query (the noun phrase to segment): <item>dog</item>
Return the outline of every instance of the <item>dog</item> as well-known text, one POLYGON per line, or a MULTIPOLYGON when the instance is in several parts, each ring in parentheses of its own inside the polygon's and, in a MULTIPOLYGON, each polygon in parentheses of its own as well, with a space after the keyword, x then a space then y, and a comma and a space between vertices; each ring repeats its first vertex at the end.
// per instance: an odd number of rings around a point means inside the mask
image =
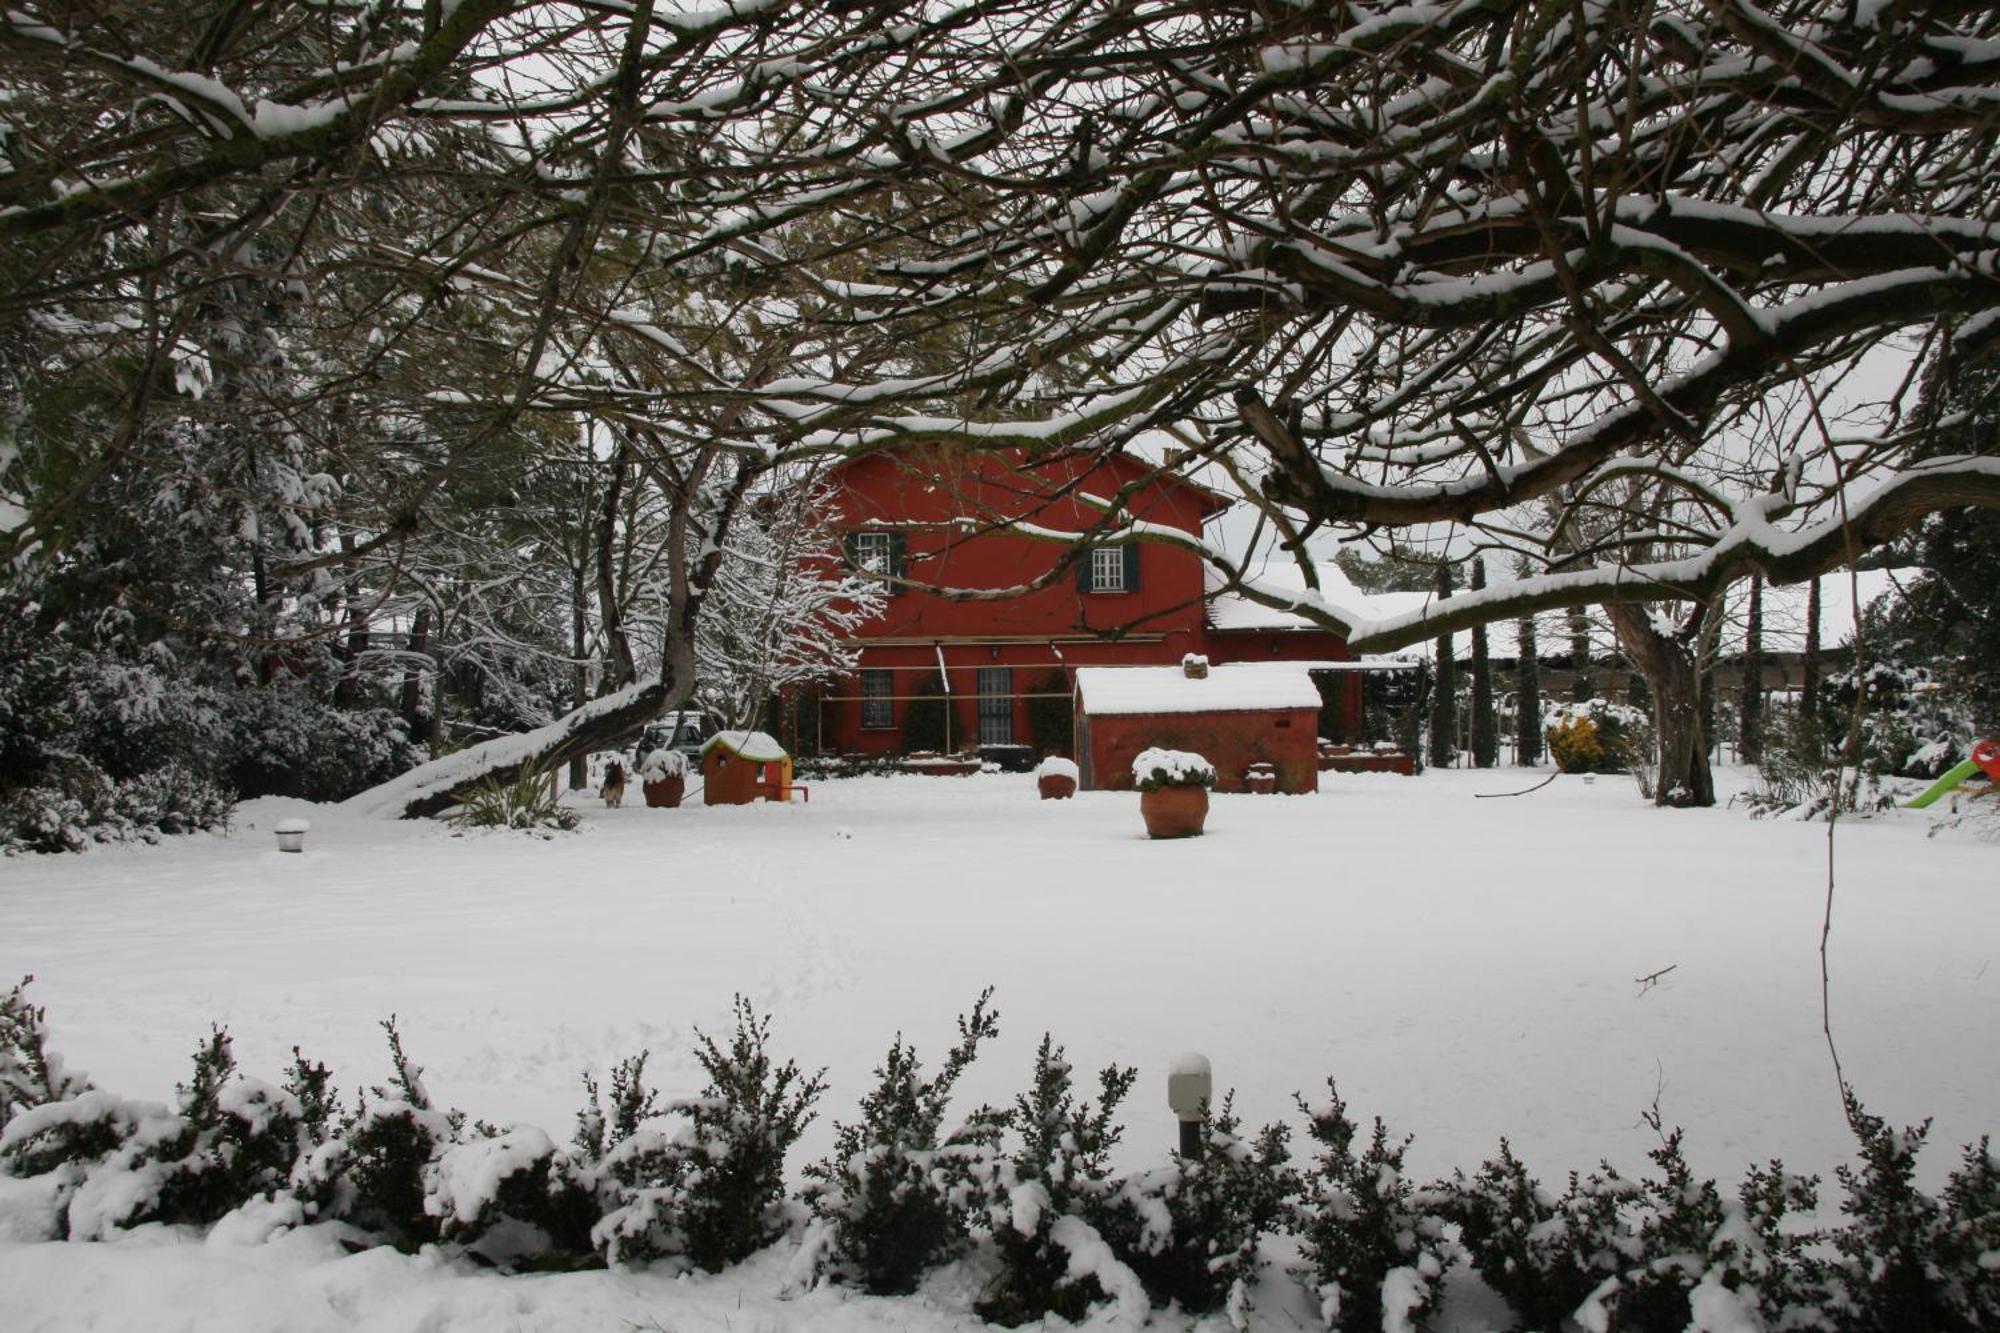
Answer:
POLYGON ((615 761, 607 766, 604 780, 599 793, 608 808, 621 808, 626 782, 625 774, 621 765, 615 761))

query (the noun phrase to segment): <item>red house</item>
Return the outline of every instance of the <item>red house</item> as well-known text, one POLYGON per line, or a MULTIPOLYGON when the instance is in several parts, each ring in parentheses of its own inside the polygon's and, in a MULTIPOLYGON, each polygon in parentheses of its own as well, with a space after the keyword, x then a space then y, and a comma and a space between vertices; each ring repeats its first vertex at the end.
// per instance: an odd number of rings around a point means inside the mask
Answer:
MULTIPOLYGON (((1198 535, 1229 503, 1215 492, 1125 457, 1060 457, 1028 464, 1015 456, 920 446, 850 459, 836 470, 838 521, 850 563, 891 576, 883 615, 863 630, 859 669, 794 718, 798 743, 831 753, 881 754, 909 750, 913 707, 930 710, 924 738, 937 748, 1016 747, 1022 756, 1070 751, 1075 671, 1078 667, 1177 664, 1190 652, 1220 664, 1245 660, 1346 661, 1346 643, 1327 631, 1214 628, 1210 623, 1202 562, 1194 552, 1155 542, 1111 542, 1086 550, 1070 569, 1057 570, 1070 548, 1060 535, 1082 533, 1102 519, 1102 502, 1119 495, 1134 518, 1198 535), (946 598, 909 584, 993 593, 990 597, 946 598)), ((1360 696, 1349 675, 1318 676, 1328 701, 1320 729, 1344 735, 1360 721, 1360 696)))

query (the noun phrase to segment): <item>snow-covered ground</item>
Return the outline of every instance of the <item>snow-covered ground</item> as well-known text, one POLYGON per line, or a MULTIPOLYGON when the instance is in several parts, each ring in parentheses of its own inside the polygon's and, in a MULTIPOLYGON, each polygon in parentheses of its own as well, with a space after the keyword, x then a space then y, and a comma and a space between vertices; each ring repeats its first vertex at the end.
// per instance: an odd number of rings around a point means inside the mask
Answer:
MULTIPOLYGON (((1149 843, 1129 793, 1037 802, 1033 776, 871 779, 815 784, 809 805, 586 811, 582 833, 545 839, 376 820, 274 800, 244 808, 231 835, 0 863, 0 979, 33 972, 60 1050, 102 1086, 167 1101, 211 1022, 229 1027, 244 1071, 276 1079, 297 1043, 351 1088, 387 1073, 378 1020, 393 1014, 435 1097, 493 1122, 527 1121, 567 1138, 583 1073, 649 1047, 649 1073, 669 1095, 696 1091, 692 1031, 727 1032, 733 993, 773 1014, 776 1053, 829 1068, 830 1091, 797 1162, 824 1152, 897 1030, 934 1060, 983 986, 994 985, 1003 1031, 960 1086, 965 1108, 1024 1087, 1035 1043, 1049 1029, 1085 1072, 1113 1059, 1142 1071, 1126 1116, 1125 1166, 1157 1163, 1175 1141, 1164 1076, 1179 1053, 1202 1051, 1252 1123, 1287 1117, 1332 1074, 1354 1110, 1416 1136, 1409 1166, 1418 1177, 1475 1167, 1504 1134, 1545 1180, 1604 1158, 1637 1173, 1654 1138, 1640 1117, 1656 1100, 1698 1167, 1732 1186, 1747 1165, 1774 1157, 1826 1177, 1850 1155, 1821 1023, 1818 949, 1829 853, 1825 825, 1752 821, 1736 810, 1656 812, 1622 778, 1566 779, 1519 799, 1479 800, 1542 777, 1506 771, 1326 777, 1318 797, 1215 796, 1206 838, 1149 843), (273 825, 301 813, 313 821, 303 856, 276 852, 273 825)), ((971 1326, 963 1301, 877 1302, 823 1291, 780 1303, 775 1270, 677 1284, 639 1273, 505 1280, 383 1252, 350 1257, 311 1233, 253 1250, 155 1233, 112 1246, 0 1246, 0 1328, 489 1328, 971 1326)), ((1833 1025, 1845 1071, 1872 1110, 1900 1124, 1936 1117, 1922 1180, 1937 1185, 1963 1145, 2000 1122, 2000 844, 1905 811, 1838 827, 1832 962, 1833 1025)))

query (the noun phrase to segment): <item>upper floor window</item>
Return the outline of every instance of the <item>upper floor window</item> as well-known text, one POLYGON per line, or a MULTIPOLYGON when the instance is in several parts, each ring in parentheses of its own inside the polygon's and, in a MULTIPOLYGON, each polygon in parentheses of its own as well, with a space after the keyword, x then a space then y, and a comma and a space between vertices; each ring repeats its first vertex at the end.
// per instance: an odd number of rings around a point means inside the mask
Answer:
POLYGON ((1120 593, 1138 591, 1140 544, 1133 542, 1122 546, 1093 548, 1078 565, 1079 588, 1086 592, 1120 593))
POLYGON ((907 538, 904 533, 888 531, 860 531, 848 534, 845 540, 847 561, 852 568, 872 574, 887 576, 891 581, 886 590, 892 596, 906 591, 899 580, 906 576, 908 563, 907 538))

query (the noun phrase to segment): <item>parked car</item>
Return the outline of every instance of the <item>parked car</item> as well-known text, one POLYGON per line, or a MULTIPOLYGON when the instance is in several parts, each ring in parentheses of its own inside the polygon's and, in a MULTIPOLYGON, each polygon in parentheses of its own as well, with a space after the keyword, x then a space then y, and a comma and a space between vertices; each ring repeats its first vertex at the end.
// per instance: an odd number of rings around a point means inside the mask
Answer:
POLYGON ((634 770, 643 771, 647 755, 656 749, 669 748, 688 756, 690 767, 696 766, 703 746, 718 730, 712 718, 702 709, 686 709, 666 714, 646 726, 634 748, 634 770))

